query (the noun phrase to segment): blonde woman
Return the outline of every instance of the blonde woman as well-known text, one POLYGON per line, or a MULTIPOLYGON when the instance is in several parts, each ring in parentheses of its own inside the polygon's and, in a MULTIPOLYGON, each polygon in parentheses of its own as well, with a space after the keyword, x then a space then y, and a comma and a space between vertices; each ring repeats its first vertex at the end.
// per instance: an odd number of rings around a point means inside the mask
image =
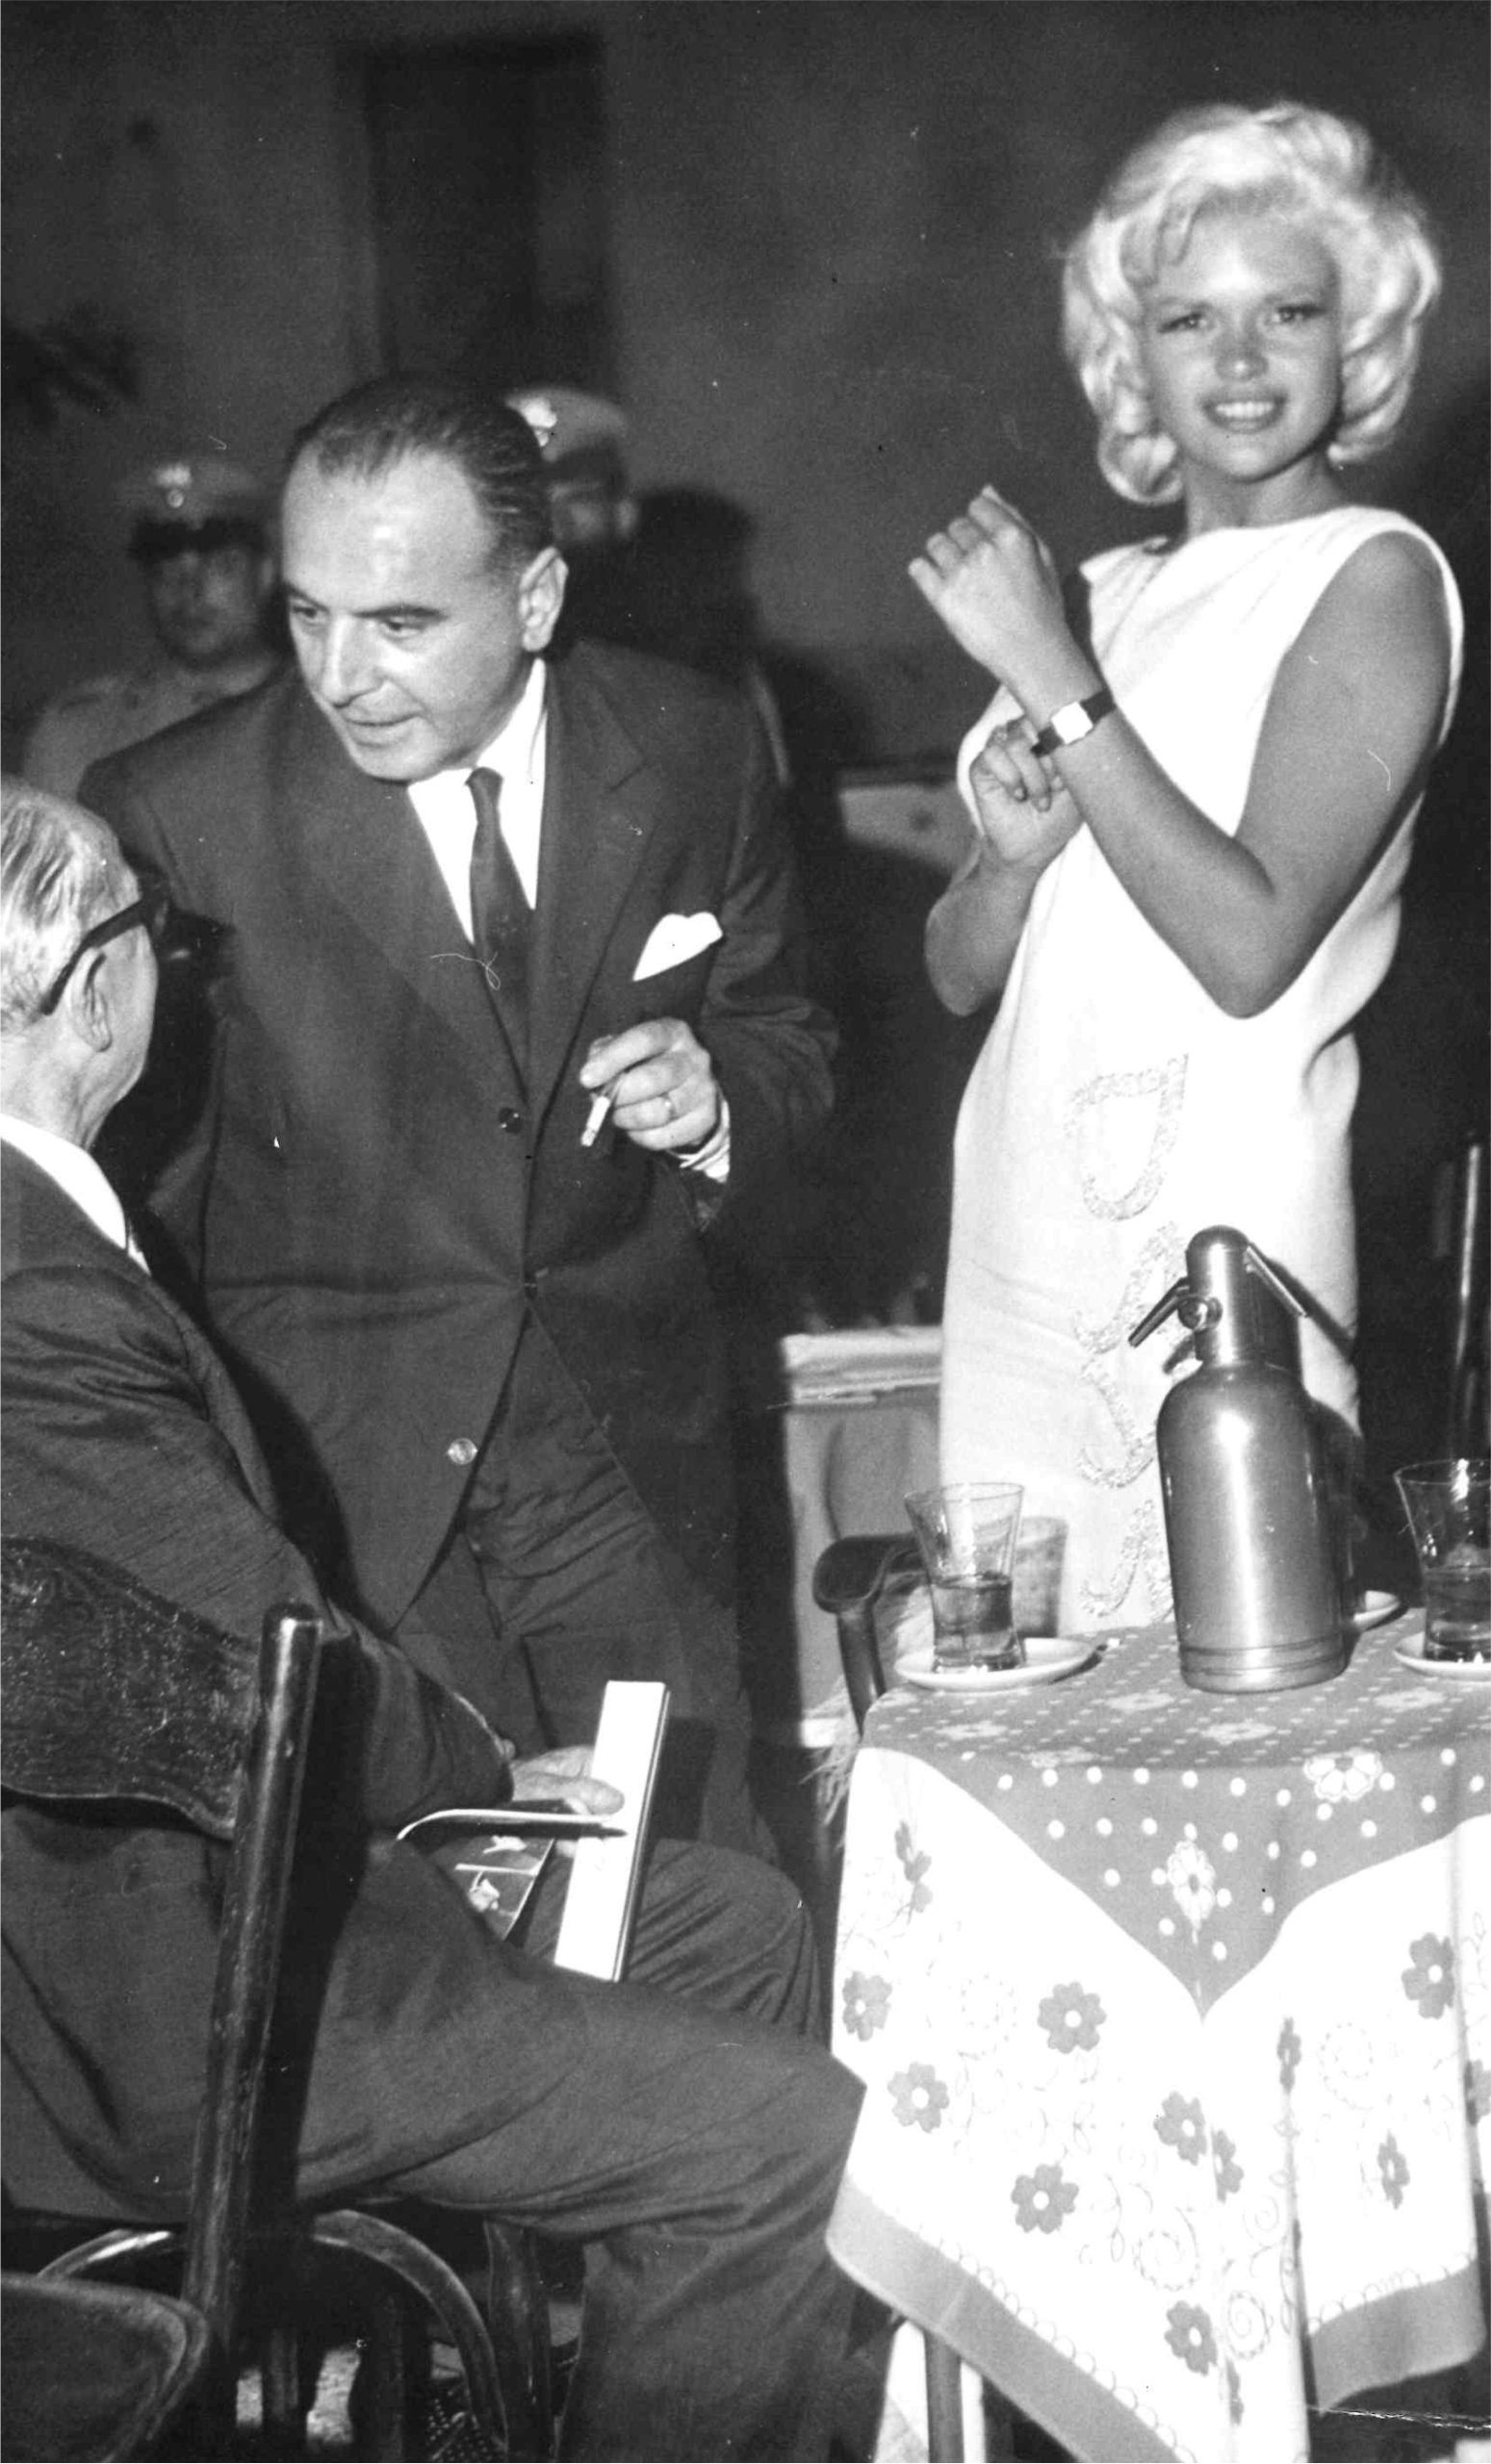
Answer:
POLYGON ((1391 961, 1413 821, 1457 687, 1463 627, 1442 553, 1412 523, 1350 497, 1341 474, 1386 445, 1404 413, 1440 272, 1422 211, 1358 128, 1324 113, 1281 102, 1263 110, 1209 106, 1175 116, 1121 166, 1065 264, 1064 343, 1097 418, 1099 466, 1122 497, 1181 507, 1179 530, 1093 557, 1067 590, 1031 525, 990 486, 929 543, 911 575, 951 633, 1001 688, 964 745, 960 772, 976 829, 970 853, 928 920, 932 984, 955 1014, 1000 1000, 959 1120, 944 1332, 943 1476, 1020 1478, 1031 1511, 1067 1524, 1062 1615, 1068 1630, 1147 1620, 1170 1605, 1153 1428, 1168 1373, 1163 1343, 1130 1350, 1127 1331, 1180 1268, 1185 1241, 1210 1222, 1239 1224, 1311 1300, 1303 1373, 1319 1400, 1353 1427, 1355 1275, 1349 1142, 1358 1065, 1349 1028, 1391 961))

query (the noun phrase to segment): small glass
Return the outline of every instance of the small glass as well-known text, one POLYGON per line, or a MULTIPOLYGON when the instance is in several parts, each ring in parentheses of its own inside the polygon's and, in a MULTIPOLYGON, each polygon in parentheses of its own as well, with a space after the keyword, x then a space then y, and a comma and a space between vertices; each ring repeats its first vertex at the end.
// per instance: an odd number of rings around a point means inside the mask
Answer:
POLYGON ((1015 1484, 952 1484, 909 1496, 905 1501, 930 1588, 934 1625, 934 1665, 938 1670, 1015 1668, 1025 1664, 1024 1647, 1013 1622, 1014 1570, 1023 1491, 1015 1484))
POLYGON ((1022 1512, 1015 1552, 1013 1591, 1015 1626, 1023 1637, 1055 1637, 1059 1635, 1063 1568, 1067 1527, 1064 1519, 1022 1512))
POLYGON ((1413 1464, 1394 1475, 1408 1519, 1423 1584, 1426 1618, 1425 1657, 1429 1660, 1491 1659, 1491 1462, 1476 1457, 1413 1464))

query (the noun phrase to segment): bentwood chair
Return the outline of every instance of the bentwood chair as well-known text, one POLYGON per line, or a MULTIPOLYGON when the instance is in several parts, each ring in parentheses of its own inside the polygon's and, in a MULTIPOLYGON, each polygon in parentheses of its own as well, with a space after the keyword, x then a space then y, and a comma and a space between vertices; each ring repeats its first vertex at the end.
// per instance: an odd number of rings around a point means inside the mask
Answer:
MULTIPOLYGON (((818 1606, 835 1618, 843 1675, 856 1728, 861 1732, 870 1707, 886 1689, 876 1613, 897 1589, 907 1587, 920 1572, 915 1541, 905 1534, 849 1535, 833 1543, 819 1554, 813 1573, 813 1597, 818 1606)), ((931 2464, 964 2464, 965 2452, 964 2366, 955 2348, 931 2333, 924 2333, 929 2442, 931 2464)), ((998 2459, 1014 2456, 1013 2415, 997 2390, 984 2382, 984 2458, 998 2459)))
POLYGON ((206 2320, 191 2306, 167 2295, 129 2287, 59 2280, 7 2271, 0 2274, 0 2460, 13 2464, 82 2464, 82 2459, 133 2457, 152 2451, 199 2385, 209 2348, 206 2320))
MULTIPOLYGON (((153 2280, 166 2259, 177 2264, 181 2301, 204 2325, 184 2385, 191 2400, 181 2453, 216 2457, 233 2452, 237 2383, 252 2321, 262 2387, 261 2452, 287 2459, 306 2451, 301 2323, 329 2269, 367 2323, 363 2453, 407 2456, 419 2376, 406 2368, 403 2323, 413 2302, 458 2359, 465 2385, 465 2414, 483 2453, 549 2452, 550 2423, 526 2415, 523 2370, 538 2371, 520 2334, 505 2403, 489 2330, 462 2279, 433 2250, 384 2214, 298 2210, 267 2178, 266 2055, 290 1907, 290 1877, 321 1639, 314 1613, 292 1604, 268 1615, 257 1663, 236 1639, 164 1601, 88 1553, 42 1540, 7 1539, 0 1572, 5 1714, 0 1773, 7 1790, 50 1807, 118 1800, 162 1806, 230 1849, 202 2100, 187 2214, 180 2225, 112 2228, 46 2262, 27 2297, 34 2322, 46 2293, 121 2277, 153 2280)), ((523 2243, 496 2227, 493 2251, 522 2272, 523 2243)), ((14 2321, 34 2351, 41 2329, 14 2321)), ((88 2453, 134 2453, 122 2444, 88 2448, 88 2453)), ((84 2451, 39 2445, 30 2453, 84 2451)), ((86 2332, 76 2309, 67 2332, 86 2332)))

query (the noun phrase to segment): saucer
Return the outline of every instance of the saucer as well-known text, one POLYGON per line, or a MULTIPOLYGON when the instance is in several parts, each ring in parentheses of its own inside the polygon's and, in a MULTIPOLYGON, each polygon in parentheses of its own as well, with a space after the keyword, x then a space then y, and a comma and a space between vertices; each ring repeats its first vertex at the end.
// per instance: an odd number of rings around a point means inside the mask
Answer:
POLYGON ((1025 1665, 1002 1669, 969 1668, 936 1669, 929 1648, 912 1651, 895 1664, 895 1681, 925 1691, 986 1695, 1055 1682, 1092 1662, 1099 1652, 1096 1640, 1077 1641, 1067 1638, 1027 1636, 1023 1638, 1026 1656, 1025 1665))
POLYGON ((1402 1603, 1397 1595, 1384 1590, 1369 1590, 1364 1593, 1361 1605, 1347 1618, 1346 1623, 1358 1634, 1389 1621, 1401 1613, 1402 1603))
POLYGON ((1412 1641, 1393 1645, 1394 1657, 1417 1675, 1460 1681, 1491 1681, 1491 1659, 1448 1660, 1426 1657, 1422 1633, 1412 1641))

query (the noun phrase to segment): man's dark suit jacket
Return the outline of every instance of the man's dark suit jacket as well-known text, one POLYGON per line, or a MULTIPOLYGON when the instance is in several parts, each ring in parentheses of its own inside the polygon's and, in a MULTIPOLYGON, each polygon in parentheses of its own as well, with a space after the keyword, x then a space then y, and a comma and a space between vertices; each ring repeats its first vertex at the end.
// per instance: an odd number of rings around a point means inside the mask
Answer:
MULTIPOLYGON (((311 1569, 268 1517, 269 1482, 230 1380, 188 1319, 29 1158, 7 1146, 0 1182, 4 1447, 0 1486, 7 1535, 78 1541, 238 1637, 253 1662, 264 1607, 278 1598, 321 1599, 311 1569)), ((225 1851, 166 1815, 130 1824, 59 1816, 14 1799, 4 1810, 4 2169, 7 2192, 24 2205, 94 2218, 179 2213, 200 2098, 225 1851)), ((342 1621, 324 1655, 314 1750, 361 1772, 362 1801, 346 1831, 356 1863, 301 1880, 338 1935, 321 2010, 301 2142, 301 2180, 313 2194, 369 2181, 478 2137, 490 2120, 493 2047, 501 2041, 503 1978, 519 1967, 432 1865, 362 1823, 390 1828, 440 1803, 488 1803, 506 1795, 506 1764, 483 1722, 368 1632, 342 1621)))
POLYGON ((409 1607, 450 1534, 529 1310, 547 1333, 662 1537, 723 1602, 733 1595, 733 1532, 724 1347, 699 1227, 706 1186, 607 1126, 591 1148, 580 1144, 589 1100, 576 1075, 592 1040, 652 1016, 681 1017, 709 1051, 731 1109, 732 1159, 721 1230, 737 1194, 769 1185, 819 1125, 830 1104, 831 1029, 807 996, 799 910, 767 745, 733 688, 630 654, 582 646, 550 667, 547 785, 530 988, 528 1085, 523 1085, 406 791, 358 772, 294 676, 92 769, 80 791, 133 852, 164 871, 179 905, 226 928, 217 1090, 200 1138, 160 1205, 270 1449, 292 1529, 313 1547, 333 1587, 385 1630, 409 1607), (635 967, 659 918, 714 914, 724 937, 696 957, 638 984, 635 967), (333 1495, 341 1531, 316 1519, 318 1482, 333 1495))

